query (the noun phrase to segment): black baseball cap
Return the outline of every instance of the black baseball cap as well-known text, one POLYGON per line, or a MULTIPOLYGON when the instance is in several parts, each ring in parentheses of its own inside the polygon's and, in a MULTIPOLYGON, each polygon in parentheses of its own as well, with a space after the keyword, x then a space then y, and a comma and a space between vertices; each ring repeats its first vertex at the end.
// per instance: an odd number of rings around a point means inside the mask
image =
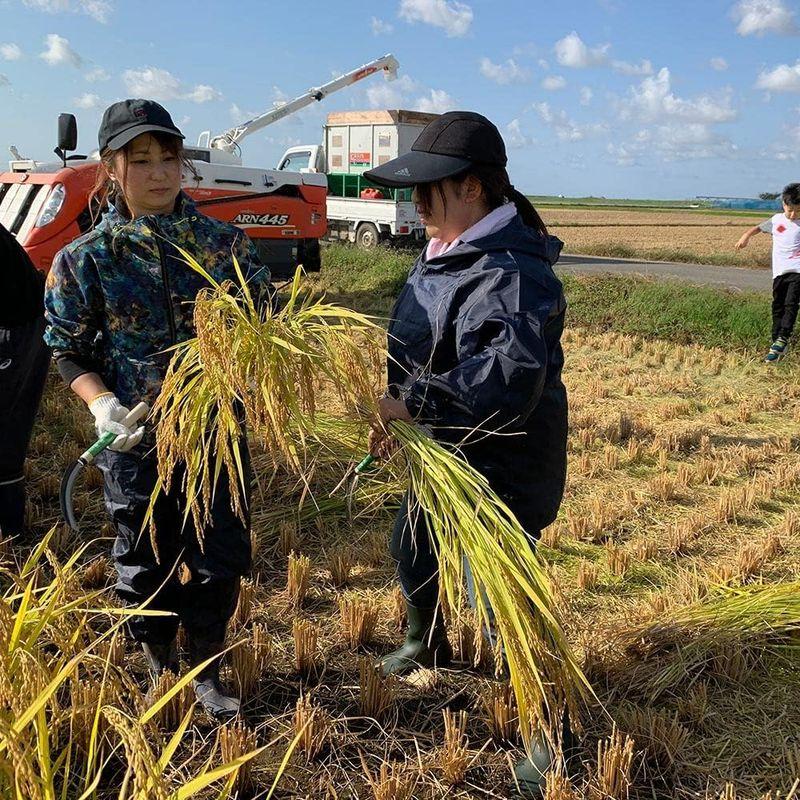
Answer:
POLYGON ((168 111, 155 101, 140 99, 129 99, 112 104, 104 111, 98 135, 100 152, 107 148, 117 151, 141 134, 151 132, 159 132, 179 137, 181 139, 185 138, 173 121, 168 111))
POLYGON ((364 173, 366 179, 383 186, 397 188, 435 182, 462 173, 476 163, 504 167, 508 164, 504 142, 496 126, 485 117, 475 112, 453 111, 442 114, 426 126, 413 144, 410 152, 364 173))

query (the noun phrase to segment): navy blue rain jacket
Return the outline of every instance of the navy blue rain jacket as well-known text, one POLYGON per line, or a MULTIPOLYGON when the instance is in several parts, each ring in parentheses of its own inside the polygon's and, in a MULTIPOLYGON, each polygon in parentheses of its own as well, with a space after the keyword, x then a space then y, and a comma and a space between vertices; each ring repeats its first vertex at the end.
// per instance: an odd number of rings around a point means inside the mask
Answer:
POLYGON ((566 474, 567 396, 561 377, 564 358, 560 342, 566 309, 562 285, 552 269, 564 244, 553 236, 546 237, 524 224, 518 215, 506 227, 484 238, 461 244, 441 256, 426 260, 423 253, 415 264, 393 310, 390 323, 388 375, 390 386, 395 386, 418 421, 433 426, 436 439, 461 443, 470 430, 480 429, 464 442, 462 450, 468 461, 488 478, 492 486, 508 503, 526 529, 533 535, 555 519, 563 494, 566 474))

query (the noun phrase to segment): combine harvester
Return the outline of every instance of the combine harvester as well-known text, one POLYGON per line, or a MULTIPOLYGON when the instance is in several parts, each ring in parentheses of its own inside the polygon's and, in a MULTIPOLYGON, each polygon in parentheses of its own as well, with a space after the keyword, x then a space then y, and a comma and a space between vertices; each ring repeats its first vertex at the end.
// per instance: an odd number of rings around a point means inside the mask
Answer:
MULTIPOLYGON (((184 189, 205 214, 241 227, 255 242, 261 258, 279 280, 290 276, 301 262, 307 271, 317 271, 320 265, 319 238, 327 233, 326 199, 329 182, 324 174, 243 166, 239 143, 247 136, 377 72, 392 81, 400 64, 390 53, 213 137, 209 131, 200 135, 197 146, 185 148, 198 174, 184 176, 184 189)), ((89 207, 89 195, 99 168, 99 155, 66 155, 77 147, 77 123, 72 113, 59 115, 59 143, 55 151, 62 162, 44 163, 18 158, 10 162, 10 172, 0 174, 0 223, 15 235, 37 267, 46 272, 58 250, 91 229, 94 210, 89 207)))

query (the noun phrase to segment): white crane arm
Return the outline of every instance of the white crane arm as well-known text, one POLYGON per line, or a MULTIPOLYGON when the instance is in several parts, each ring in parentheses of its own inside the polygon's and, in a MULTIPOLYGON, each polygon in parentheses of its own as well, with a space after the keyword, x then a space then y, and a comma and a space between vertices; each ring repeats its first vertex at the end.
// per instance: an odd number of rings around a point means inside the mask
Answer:
POLYGON ((279 105, 211 139, 210 147, 231 152, 241 139, 305 107, 323 99, 333 92, 351 85, 376 72, 383 70, 385 79, 392 80, 396 79, 399 63, 392 54, 387 54, 341 76, 319 87, 312 88, 303 94, 285 103, 279 105))

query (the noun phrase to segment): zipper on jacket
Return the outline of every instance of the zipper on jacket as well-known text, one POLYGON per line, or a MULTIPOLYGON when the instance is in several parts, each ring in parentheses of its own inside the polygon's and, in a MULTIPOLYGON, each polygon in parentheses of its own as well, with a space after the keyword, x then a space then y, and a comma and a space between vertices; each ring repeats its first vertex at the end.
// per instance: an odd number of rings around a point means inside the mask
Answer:
POLYGON ((177 343, 177 336, 174 309, 171 296, 171 287, 168 274, 167 261, 160 230, 157 225, 152 225, 156 233, 155 240, 159 255, 163 287, 171 341, 173 345, 177 343))

